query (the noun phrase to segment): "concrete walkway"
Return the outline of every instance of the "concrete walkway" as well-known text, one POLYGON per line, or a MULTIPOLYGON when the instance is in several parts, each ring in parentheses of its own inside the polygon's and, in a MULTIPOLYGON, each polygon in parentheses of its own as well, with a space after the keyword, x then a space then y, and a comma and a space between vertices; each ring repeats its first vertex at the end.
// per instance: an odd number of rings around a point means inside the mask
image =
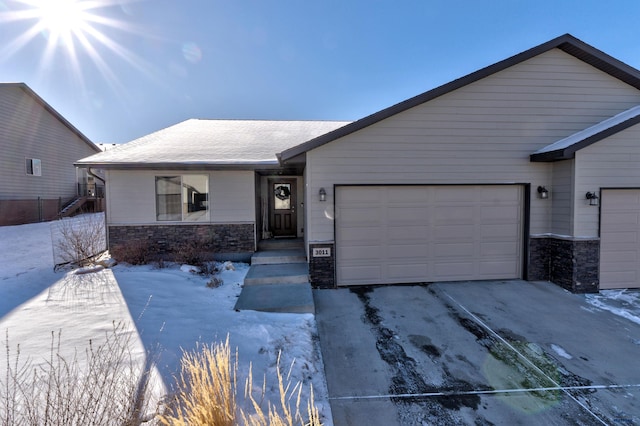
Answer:
POLYGON ((311 287, 308 275, 308 268, 304 248, 295 247, 299 244, 283 240, 282 245, 279 249, 277 241, 271 243, 270 249, 256 252, 252 257, 251 266, 245 278, 242 291, 235 306, 235 310, 252 310, 268 312, 301 313, 314 313, 315 309, 311 287))

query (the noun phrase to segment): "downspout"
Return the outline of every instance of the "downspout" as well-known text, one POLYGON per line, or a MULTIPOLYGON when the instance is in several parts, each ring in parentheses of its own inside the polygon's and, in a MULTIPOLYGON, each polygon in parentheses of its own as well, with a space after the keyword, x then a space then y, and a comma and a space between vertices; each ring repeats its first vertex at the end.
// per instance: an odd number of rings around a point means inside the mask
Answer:
POLYGON ((107 251, 109 248, 109 240, 107 215, 106 194, 107 193, 106 188, 106 180, 96 174, 92 171, 91 167, 87 167, 87 173, 91 176, 103 182, 104 186, 104 197, 105 201, 104 210, 105 232, 105 240, 107 251))

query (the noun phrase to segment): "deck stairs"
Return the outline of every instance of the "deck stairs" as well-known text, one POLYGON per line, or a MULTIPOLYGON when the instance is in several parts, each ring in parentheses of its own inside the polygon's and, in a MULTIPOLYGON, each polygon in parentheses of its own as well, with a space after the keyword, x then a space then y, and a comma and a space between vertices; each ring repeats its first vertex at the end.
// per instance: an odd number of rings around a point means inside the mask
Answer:
POLYGON ((65 206, 58 214, 58 218, 68 217, 74 214, 84 206, 87 202, 87 197, 83 196, 81 197, 77 197, 65 206))
POLYGON ((314 313, 313 298, 309 281, 308 266, 303 241, 299 239, 274 239, 259 242, 258 251, 252 256, 250 268, 245 278, 243 288, 235 307, 236 310, 252 310, 268 312, 314 313))

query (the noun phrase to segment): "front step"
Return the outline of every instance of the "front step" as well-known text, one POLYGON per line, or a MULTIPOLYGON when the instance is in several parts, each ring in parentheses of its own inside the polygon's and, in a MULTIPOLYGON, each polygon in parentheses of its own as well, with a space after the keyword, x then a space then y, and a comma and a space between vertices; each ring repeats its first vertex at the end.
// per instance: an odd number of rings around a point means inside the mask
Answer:
POLYGON ((304 240, 301 238, 274 238, 272 239, 262 240, 258 242, 258 251, 288 250, 296 250, 300 249, 304 250, 304 240))
POLYGON ((283 264, 300 263, 306 263, 305 251, 301 248, 296 250, 278 250, 262 251, 254 253, 251 259, 251 265, 283 264))
POLYGON ((303 263, 279 264, 264 264, 252 265, 246 275, 244 281, 244 285, 279 284, 301 284, 309 282, 308 267, 307 262, 303 263))

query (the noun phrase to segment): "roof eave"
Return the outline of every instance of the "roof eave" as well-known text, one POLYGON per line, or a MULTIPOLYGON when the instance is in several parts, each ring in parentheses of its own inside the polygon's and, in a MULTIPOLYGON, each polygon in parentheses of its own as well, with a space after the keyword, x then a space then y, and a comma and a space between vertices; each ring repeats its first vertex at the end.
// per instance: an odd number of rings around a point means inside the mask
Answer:
POLYGON ((76 162, 75 166, 82 168, 93 168, 109 170, 249 170, 280 169, 280 165, 276 162, 232 163, 187 163, 165 162, 142 163, 140 162, 76 162))
POLYGON ((551 151, 531 154, 530 159, 531 162, 549 162, 570 159, 575 157, 575 152, 620 132, 637 124, 640 123, 640 115, 639 115, 583 139, 565 148, 551 151))

